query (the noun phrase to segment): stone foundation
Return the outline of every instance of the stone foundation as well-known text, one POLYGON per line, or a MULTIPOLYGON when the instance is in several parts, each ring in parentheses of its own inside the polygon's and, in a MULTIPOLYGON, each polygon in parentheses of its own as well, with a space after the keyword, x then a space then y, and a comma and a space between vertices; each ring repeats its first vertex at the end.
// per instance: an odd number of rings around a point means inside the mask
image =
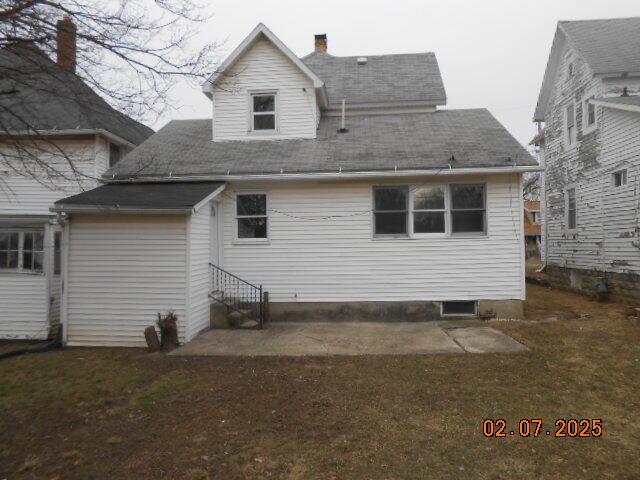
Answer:
POLYGON ((629 274, 625 274, 561 267, 553 265, 547 265, 547 271, 548 279, 550 284, 556 287, 567 289, 581 293, 593 298, 598 298, 598 284, 605 284, 608 288, 609 292, 607 299, 613 301, 628 304, 636 305, 640 303, 640 275, 629 274))

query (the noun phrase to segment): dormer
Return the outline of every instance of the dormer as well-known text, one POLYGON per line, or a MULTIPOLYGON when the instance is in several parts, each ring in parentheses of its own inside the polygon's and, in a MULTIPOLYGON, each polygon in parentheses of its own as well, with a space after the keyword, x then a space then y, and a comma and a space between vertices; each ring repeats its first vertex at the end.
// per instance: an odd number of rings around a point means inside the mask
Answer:
POLYGON ((242 140, 265 140, 307 138, 315 138, 321 110, 328 105, 323 81, 307 66, 263 24, 259 24, 229 56, 203 86, 203 91, 212 100, 213 114, 213 141, 242 140))

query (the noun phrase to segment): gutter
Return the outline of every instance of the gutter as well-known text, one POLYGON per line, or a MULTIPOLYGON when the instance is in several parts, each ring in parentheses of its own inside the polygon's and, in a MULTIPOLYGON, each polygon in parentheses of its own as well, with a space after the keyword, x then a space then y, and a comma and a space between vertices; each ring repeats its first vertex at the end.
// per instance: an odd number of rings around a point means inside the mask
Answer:
POLYGON ((136 145, 119 136, 112 133, 104 129, 54 129, 52 130, 37 130, 33 131, 27 130, 14 130, 3 131, 0 135, 31 136, 74 136, 97 135, 101 135, 114 142, 133 149, 136 145))
POLYGON ((134 207, 103 206, 91 205, 68 205, 61 204, 50 207, 50 211, 57 213, 93 213, 100 212, 111 213, 148 214, 188 214, 193 211, 193 207, 175 208, 156 208, 134 207))
POLYGON ((459 168, 455 169, 444 167, 436 169, 421 170, 345 172, 299 173, 241 174, 166 176, 155 176, 124 178, 111 178, 103 177, 104 183, 144 183, 177 182, 226 181, 281 180, 285 181, 306 180, 343 179, 378 178, 400 178, 416 176, 433 176, 437 175, 450 176, 476 174, 495 174, 518 173, 542 171, 542 167, 538 165, 530 166, 498 167, 459 168))

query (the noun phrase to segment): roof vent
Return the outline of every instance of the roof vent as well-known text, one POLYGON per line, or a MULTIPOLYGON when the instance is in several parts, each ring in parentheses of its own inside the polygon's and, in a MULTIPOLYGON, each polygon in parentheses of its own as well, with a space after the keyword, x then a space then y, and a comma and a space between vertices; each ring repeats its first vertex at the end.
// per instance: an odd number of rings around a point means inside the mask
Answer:
POLYGON ((360 65, 366 65, 367 63, 367 57, 358 57, 357 60, 357 64, 360 65))

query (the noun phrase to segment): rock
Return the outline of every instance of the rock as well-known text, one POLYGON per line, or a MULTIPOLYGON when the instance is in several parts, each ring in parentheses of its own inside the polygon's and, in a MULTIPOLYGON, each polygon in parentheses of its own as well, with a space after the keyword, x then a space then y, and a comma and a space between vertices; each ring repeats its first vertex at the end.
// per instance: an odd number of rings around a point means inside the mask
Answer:
POLYGON ((113 436, 106 440, 106 442, 110 445, 114 445, 122 443, 122 438, 118 436, 113 436))
POLYGON ((148 350, 151 352, 156 352, 160 350, 160 342, 156 330, 153 326, 150 326, 145 329, 144 333, 146 341, 148 346, 148 350))

